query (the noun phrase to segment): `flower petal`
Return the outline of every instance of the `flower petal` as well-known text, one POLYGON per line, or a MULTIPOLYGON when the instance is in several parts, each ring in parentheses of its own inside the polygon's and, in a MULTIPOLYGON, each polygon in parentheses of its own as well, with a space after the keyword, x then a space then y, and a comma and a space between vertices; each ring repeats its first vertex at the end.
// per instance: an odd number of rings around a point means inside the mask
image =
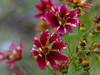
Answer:
POLYGON ((31 53, 31 54, 36 57, 40 54, 35 50, 32 50, 31 53))
POLYGON ((61 50, 67 48, 65 47, 66 43, 61 40, 63 39, 61 39, 57 41, 53 44, 52 49, 61 50))
POLYGON ((53 32, 50 37, 49 42, 50 43, 54 42, 54 40, 55 42, 58 37, 59 35, 60 34, 56 33, 53 32))
POLYGON ((72 24, 78 25, 79 23, 79 19, 69 19, 68 22, 72 24))
POLYGON ((60 62, 61 61, 68 60, 68 57, 64 55, 61 54, 61 53, 54 51, 50 51, 50 53, 46 56, 52 59, 53 60, 59 61, 60 62))
POLYGON ((46 70, 46 66, 45 57, 43 54, 42 57, 38 56, 36 62, 37 66, 42 70, 46 70))
POLYGON ((70 33, 74 30, 70 27, 72 26, 67 25, 69 26, 66 26, 66 28, 70 33))
POLYGON ((69 13, 68 17, 73 18, 77 17, 79 15, 75 13, 77 13, 77 10, 75 9, 72 10, 67 13, 69 13))
POLYGON ((40 18, 40 19, 45 15, 42 13, 37 13, 39 14, 35 14, 34 17, 36 18, 40 18))
POLYGON ((64 4, 61 4, 60 8, 60 12, 58 13, 60 13, 60 17, 62 17, 63 18, 67 12, 67 6, 64 6, 64 4))
POLYGON ((11 70, 13 68, 16 61, 10 61, 6 62, 6 64, 11 70))
POLYGON ((58 33, 62 35, 66 33, 66 28, 62 26, 59 26, 57 29, 58 33))
POLYGON ((37 37, 34 37, 32 40, 35 48, 37 48, 41 47, 41 45, 37 37))
POLYGON ((45 14, 46 21, 51 22, 51 23, 56 25, 58 23, 58 19, 53 12, 53 10, 48 10, 50 11, 46 11, 45 14))
POLYGON ((4 53, 0 52, 0 61, 2 61, 4 57, 4 53))
POLYGON ((50 8, 54 11, 55 15, 57 11, 58 13, 58 9, 57 5, 55 5, 50 8))
POLYGON ((35 6, 34 6, 36 10, 41 11, 43 10, 42 6, 39 4, 35 4, 35 6))
POLYGON ((49 55, 46 56, 47 64, 51 64, 49 65, 51 66, 53 70, 57 69, 58 67, 55 61, 56 60, 54 60, 50 57, 49 56, 49 55))
POLYGON ((40 39, 42 45, 45 46, 46 43, 49 35, 49 30, 48 29, 46 30, 41 32, 40 39))

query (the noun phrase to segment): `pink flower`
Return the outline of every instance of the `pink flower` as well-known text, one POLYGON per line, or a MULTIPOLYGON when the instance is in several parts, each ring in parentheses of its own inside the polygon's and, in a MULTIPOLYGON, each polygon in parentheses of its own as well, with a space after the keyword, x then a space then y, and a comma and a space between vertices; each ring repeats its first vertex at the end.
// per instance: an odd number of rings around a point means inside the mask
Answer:
POLYGON ((57 7, 57 5, 52 6, 52 10, 46 11, 45 15, 45 19, 48 23, 49 21, 48 25, 55 30, 55 28, 58 32, 58 33, 63 35, 64 34, 68 31, 67 30, 70 32, 71 32, 74 30, 70 27, 77 26, 79 24, 79 20, 75 18, 79 15, 75 13, 77 13, 77 11, 78 10, 74 9, 68 12, 67 10, 67 6, 64 6, 62 3, 60 7, 57 7))
POLYGON ((65 56, 59 53, 58 50, 62 50, 66 48, 65 45, 67 44, 63 42, 63 40, 58 37, 60 35, 57 33, 52 33, 50 37, 51 38, 47 38, 49 37, 49 30, 44 30, 46 31, 42 31, 40 37, 40 42, 37 37, 34 37, 33 39, 33 43, 35 48, 32 48, 31 54, 36 57, 37 57, 36 63, 39 68, 43 70, 46 70, 46 60, 48 65, 49 63, 50 65, 53 69, 56 69, 58 67, 56 63, 56 61, 60 61, 58 62, 69 59, 65 56), (53 43, 52 47, 50 47, 51 45, 49 44, 53 43))
POLYGON ((12 69, 16 61, 18 61, 22 56, 22 52, 24 44, 21 42, 19 47, 18 45, 17 48, 14 48, 9 56, 10 60, 11 61, 7 61, 6 64, 10 69, 12 69))
POLYGON ((88 0, 65 0, 71 3, 77 4, 76 5, 76 7, 89 8, 93 7, 92 6, 92 4, 89 4, 85 2, 88 0))
POLYGON ((35 9, 39 11, 39 13, 34 16, 37 18, 43 18, 44 17, 44 13, 50 9, 51 9, 51 8, 54 4, 52 0, 46 0, 48 1, 42 0, 40 0, 40 4, 36 4, 35 7, 35 9))

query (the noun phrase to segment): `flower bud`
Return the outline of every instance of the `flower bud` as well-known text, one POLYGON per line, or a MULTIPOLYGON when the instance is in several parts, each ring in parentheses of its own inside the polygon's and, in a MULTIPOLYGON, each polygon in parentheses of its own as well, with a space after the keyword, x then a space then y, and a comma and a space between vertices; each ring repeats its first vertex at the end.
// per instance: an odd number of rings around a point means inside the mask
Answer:
POLYGON ((100 16, 98 15, 97 14, 95 18, 94 19, 95 24, 96 23, 100 23, 100 16))
POLYGON ((90 50, 88 50, 84 53, 86 53, 86 55, 90 55, 90 50))
POLYGON ((82 15, 82 11, 81 7, 78 7, 76 8, 78 16, 81 16, 82 15))
POLYGON ((87 45, 86 41, 81 41, 79 44, 79 49, 81 50, 85 50, 87 46, 87 45))
POLYGON ((83 61, 82 64, 83 69, 86 71, 88 71, 90 69, 89 64, 89 62, 87 61, 83 61))
POLYGON ((96 34, 94 30, 92 30, 90 34, 91 37, 94 37, 96 34))
POLYGON ((86 31, 86 25, 82 23, 80 25, 80 30, 84 31, 85 29, 86 31))
POLYGON ((95 32, 99 34, 100 34, 100 25, 98 25, 97 27, 96 25, 95 32))
POLYGON ((83 57, 78 57, 78 61, 80 64, 83 60, 83 57))

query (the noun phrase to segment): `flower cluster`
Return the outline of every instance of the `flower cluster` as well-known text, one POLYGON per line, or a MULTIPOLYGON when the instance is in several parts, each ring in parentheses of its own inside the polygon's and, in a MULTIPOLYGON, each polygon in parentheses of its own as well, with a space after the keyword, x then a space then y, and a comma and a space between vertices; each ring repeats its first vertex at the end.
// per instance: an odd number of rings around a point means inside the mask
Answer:
POLYGON ((0 61, 2 61, 6 59, 10 59, 6 62, 6 65, 11 69, 12 69, 16 61, 20 59, 22 56, 22 50, 24 45, 21 41, 20 46, 17 46, 15 49, 15 43, 13 43, 9 46, 8 50, 4 53, 0 52, 0 61))

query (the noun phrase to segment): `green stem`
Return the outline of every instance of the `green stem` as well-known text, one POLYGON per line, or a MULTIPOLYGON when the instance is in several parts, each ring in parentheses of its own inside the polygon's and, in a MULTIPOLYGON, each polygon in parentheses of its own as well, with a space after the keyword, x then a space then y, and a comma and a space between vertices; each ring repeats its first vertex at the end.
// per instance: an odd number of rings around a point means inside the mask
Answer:
POLYGON ((16 62, 16 65, 23 71, 24 75, 28 75, 28 73, 23 69, 21 65, 16 62))
POLYGON ((57 74, 55 73, 50 69, 48 65, 47 64, 47 68, 55 75, 57 74))
POLYGON ((90 75, 89 71, 87 70, 88 75, 90 75))

